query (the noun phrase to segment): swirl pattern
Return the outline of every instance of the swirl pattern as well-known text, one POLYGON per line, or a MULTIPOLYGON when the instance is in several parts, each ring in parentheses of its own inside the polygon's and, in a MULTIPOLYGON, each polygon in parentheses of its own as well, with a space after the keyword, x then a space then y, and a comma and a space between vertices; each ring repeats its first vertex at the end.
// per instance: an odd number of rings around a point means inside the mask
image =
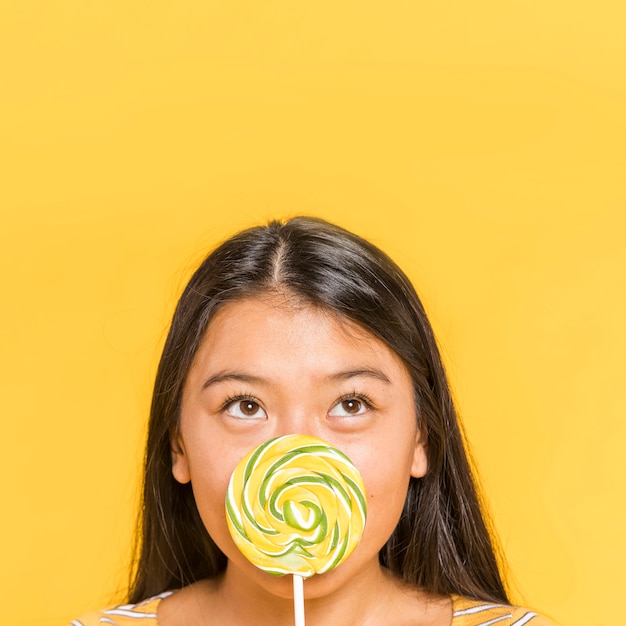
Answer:
POLYGON ((320 439, 303 435, 288 435, 267 441, 251 451, 238 464, 231 477, 226 497, 226 517, 231 536, 240 550, 254 565, 274 575, 297 574, 305 578, 331 570, 345 560, 353 551, 361 538, 366 518, 366 502, 365 489, 359 472, 346 455, 320 439))

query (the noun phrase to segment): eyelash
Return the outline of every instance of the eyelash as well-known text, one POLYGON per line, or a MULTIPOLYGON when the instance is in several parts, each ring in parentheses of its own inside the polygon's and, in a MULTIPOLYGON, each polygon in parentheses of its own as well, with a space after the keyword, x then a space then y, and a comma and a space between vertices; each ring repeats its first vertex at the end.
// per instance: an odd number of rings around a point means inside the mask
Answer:
POLYGON ((337 399, 336 404, 346 401, 352 400, 356 400, 361 402, 369 409, 373 409, 375 405, 372 399, 367 395, 363 393, 358 392, 355 390, 354 392, 347 394, 342 395, 341 397, 337 399))
POLYGON ((221 411, 224 411, 230 405, 236 402, 247 401, 253 402, 261 407, 260 403, 253 395, 248 393, 238 394, 228 397, 223 403, 220 408, 221 411))

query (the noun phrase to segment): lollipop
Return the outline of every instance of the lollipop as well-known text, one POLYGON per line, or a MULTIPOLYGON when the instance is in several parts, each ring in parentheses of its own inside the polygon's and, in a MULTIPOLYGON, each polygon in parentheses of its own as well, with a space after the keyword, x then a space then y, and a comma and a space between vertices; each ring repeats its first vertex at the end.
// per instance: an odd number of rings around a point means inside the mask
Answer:
POLYGON ((294 590, 298 580, 326 572, 338 566, 353 552, 361 537, 366 520, 366 501, 364 485, 359 472, 346 455, 320 439, 303 435, 288 435, 267 441, 251 451, 239 462, 231 477, 226 497, 226 517, 230 533, 236 545, 248 560, 261 569, 275 575, 294 574, 294 590))

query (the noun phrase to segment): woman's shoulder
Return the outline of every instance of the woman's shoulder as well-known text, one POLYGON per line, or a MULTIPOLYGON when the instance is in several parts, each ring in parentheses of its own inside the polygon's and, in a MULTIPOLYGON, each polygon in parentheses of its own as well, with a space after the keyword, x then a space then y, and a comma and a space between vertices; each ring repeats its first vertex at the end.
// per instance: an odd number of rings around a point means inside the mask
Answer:
MULTIPOLYGON (((452 595, 453 615, 452 626, 488 626, 493 625, 506 626, 554 626, 553 622, 532 610, 526 608, 475 600, 460 596, 452 595)), ((136 626, 136 620, 140 617, 142 626, 157 626, 157 612, 160 601, 172 595, 173 591, 168 591, 135 604, 124 604, 88 613, 73 621, 67 626, 100 626, 105 623, 111 626, 136 626)))
POLYGON ((554 626, 553 622, 534 611, 526 608, 475 600, 459 596, 452 596, 453 606, 453 619, 452 626, 485 626, 493 624, 501 626, 554 626))
POLYGON ((174 592, 164 592, 136 604, 128 604, 120 605, 101 610, 89 612, 70 622, 69 626, 100 626, 105 623, 111 626, 128 626, 132 624, 136 626, 138 617, 142 619, 142 626, 157 626, 157 611, 159 603, 165 598, 171 595, 174 592))

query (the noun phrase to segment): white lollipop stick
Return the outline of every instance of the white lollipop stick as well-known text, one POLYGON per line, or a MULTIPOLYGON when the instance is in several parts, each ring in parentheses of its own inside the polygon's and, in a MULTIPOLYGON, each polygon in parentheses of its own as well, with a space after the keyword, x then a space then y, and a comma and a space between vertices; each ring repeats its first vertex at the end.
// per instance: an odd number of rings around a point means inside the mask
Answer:
POLYGON ((293 576, 294 605, 295 626, 305 626, 304 602, 303 585, 304 581, 303 577, 295 574, 293 576))

